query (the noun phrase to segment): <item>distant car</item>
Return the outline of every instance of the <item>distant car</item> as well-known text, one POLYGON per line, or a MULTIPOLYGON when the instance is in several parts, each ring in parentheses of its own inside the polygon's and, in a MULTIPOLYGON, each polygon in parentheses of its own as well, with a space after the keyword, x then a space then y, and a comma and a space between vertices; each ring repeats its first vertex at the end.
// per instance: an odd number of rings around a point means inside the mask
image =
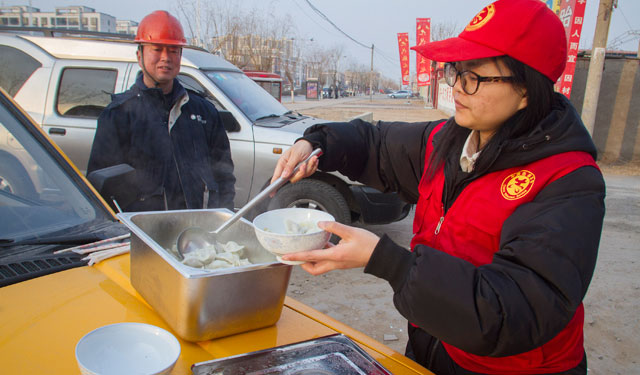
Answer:
POLYGON ((408 98, 412 97, 412 93, 410 91, 406 90, 398 90, 387 95, 388 97, 393 98, 408 98))

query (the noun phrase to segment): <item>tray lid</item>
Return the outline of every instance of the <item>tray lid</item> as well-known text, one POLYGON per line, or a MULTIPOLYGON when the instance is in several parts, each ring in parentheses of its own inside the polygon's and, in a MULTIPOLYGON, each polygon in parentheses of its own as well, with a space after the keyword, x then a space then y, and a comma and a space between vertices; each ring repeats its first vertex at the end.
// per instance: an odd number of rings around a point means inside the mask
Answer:
POLYGON ((376 361, 349 338, 342 334, 336 334, 316 339, 215 360, 193 364, 192 369, 192 375, 233 375, 237 374, 256 375, 276 374, 299 375, 361 374, 382 375, 392 374, 376 361))

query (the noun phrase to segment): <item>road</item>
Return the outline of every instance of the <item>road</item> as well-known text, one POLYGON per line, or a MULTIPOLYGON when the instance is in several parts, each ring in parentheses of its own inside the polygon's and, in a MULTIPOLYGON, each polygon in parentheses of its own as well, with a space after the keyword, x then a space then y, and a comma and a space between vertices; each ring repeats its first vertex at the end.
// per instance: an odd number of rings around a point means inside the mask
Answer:
MULTIPOLYGON (((640 373, 640 269, 640 166, 613 167, 602 165, 607 186, 606 213, 598 261, 593 280, 585 300, 585 347, 587 351, 590 372, 596 374, 623 374, 640 373)), ((315 278, 295 266, 288 290, 288 295, 361 331, 401 353, 406 345, 406 320, 393 307, 391 287, 384 281, 363 273, 361 269, 334 271, 315 278)), ((372 103, 364 97, 289 103, 284 104, 304 114, 324 114, 334 120, 345 119, 357 112, 374 112, 374 119, 393 119, 411 121, 442 118, 443 114, 436 110, 425 108, 421 100, 413 99, 408 103, 400 99, 391 100, 377 95, 372 103)), ((386 233, 399 244, 409 247, 413 215, 412 211, 408 217, 399 222, 385 225, 371 225, 363 227, 379 235, 386 233)))

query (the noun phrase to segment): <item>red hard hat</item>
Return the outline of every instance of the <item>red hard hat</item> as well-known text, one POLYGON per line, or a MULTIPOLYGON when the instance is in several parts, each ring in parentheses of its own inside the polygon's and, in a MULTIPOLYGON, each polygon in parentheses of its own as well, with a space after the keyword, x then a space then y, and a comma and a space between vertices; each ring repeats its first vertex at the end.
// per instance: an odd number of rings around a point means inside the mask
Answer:
POLYGON ((183 46, 187 44, 181 24, 176 18, 166 11, 160 10, 151 13, 143 18, 138 27, 135 42, 168 45, 183 46))

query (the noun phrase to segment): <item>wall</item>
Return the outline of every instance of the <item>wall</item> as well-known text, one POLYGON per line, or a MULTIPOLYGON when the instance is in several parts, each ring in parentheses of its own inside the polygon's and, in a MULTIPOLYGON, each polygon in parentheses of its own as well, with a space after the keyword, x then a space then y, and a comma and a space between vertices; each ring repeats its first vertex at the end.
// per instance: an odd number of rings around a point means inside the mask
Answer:
MULTIPOLYGON (((605 61, 593 134, 593 138, 599 153, 599 160, 607 163, 624 164, 629 162, 640 163, 640 60, 636 58, 613 58, 607 57, 605 61)), ((580 57, 577 62, 572 91, 570 100, 576 108, 579 114, 581 113, 590 58, 580 57)))
POLYGON ((438 82, 438 88, 437 109, 441 110, 450 116, 453 116, 455 112, 455 105, 453 97, 453 90, 443 79, 438 82))

